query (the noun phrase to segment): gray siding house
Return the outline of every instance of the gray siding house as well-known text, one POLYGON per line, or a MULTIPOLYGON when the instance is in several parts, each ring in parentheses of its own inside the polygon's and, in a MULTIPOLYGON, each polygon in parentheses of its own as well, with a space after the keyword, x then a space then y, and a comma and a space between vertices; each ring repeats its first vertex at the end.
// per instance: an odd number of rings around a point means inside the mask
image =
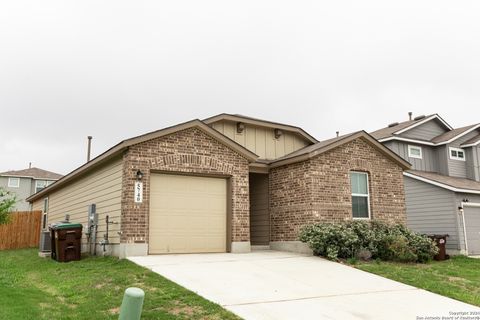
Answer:
POLYGON ((14 210, 17 211, 27 211, 31 210, 31 206, 29 202, 25 201, 30 196, 40 191, 51 184, 60 179, 62 175, 34 167, 22 170, 10 171, 0 173, 0 187, 16 195, 17 201, 14 210))
POLYGON ((458 253, 470 255, 480 255, 480 124, 475 124, 460 128, 453 128, 437 114, 412 118, 410 113, 410 120, 400 123, 396 122, 371 133, 375 138, 393 151, 412 164, 412 170, 404 172, 404 179, 407 213, 407 225, 412 229, 421 233, 434 234, 448 234, 447 247, 450 253, 458 253))

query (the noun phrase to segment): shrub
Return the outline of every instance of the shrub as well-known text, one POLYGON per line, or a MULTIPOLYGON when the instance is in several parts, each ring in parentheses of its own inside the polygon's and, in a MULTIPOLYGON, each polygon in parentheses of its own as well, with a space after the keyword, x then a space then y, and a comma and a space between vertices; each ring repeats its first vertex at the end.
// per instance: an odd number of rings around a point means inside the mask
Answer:
POLYGON ((0 188, 0 225, 8 223, 10 219, 10 212, 13 208, 15 204, 16 200, 14 195, 13 195, 8 191, 7 191, 2 188, 0 188))
POLYGON ((299 238, 303 242, 307 243, 316 255, 324 256, 331 260, 355 258, 362 259, 368 259, 372 258, 376 259, 406 262, 426 262, 432 259, 434 255, 438 253, 438 249, 433 241, 427 237, 414 232, 402 225, 391 225, 374 221, 351 221, 342 223, 325 223, 310 225, 305 227, 301 230, 299 238))

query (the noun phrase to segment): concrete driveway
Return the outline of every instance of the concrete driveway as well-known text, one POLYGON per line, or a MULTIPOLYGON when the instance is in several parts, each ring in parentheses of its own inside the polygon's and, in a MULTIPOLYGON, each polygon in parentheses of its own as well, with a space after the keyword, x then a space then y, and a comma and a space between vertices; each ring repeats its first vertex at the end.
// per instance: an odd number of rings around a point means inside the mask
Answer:
POLYGON ((417 320, 435 316, 442 317, 452 316, 451 312, 476 312, 480 317, 480 309, 470 305, 339 264, 316 257, 273 251, 256 251, 248 254, 191 254, 130 257, 129 260, 150 269, 216 303, 246 319, 339 319, 343 320, 358 319, 386 319, 417 320))

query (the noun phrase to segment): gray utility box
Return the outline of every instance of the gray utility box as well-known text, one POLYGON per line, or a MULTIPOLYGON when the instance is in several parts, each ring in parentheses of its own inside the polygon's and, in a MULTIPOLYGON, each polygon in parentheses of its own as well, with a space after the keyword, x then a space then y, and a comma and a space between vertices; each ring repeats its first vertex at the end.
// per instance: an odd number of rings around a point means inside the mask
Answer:
POLYGON ((50 231, 46 230, 47 231, 41 231, 40 236, 39 252, 50 252, 51 250, 51 236, 50 231))

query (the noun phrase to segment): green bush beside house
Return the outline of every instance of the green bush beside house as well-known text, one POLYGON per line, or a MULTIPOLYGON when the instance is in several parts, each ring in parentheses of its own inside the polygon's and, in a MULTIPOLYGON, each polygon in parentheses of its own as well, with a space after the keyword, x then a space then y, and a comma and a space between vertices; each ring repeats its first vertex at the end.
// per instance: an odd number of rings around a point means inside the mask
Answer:
POLYGON ((0 188, 0 225, 5 224, 9 222, 9 218, 10 212, 15 204, 15 197, 11 193, 7 191, 2 188, 0 188))
POLYGON ((301 231, 299 237, 302 242, 307 243, 315 255, 320 255, 332 260, 356 258, 367 259, 371 258, 388 261, 411 262, 428 262, 438 253, 438 249, 434 241, 426 236, 414 232, 402 225, 395 225, 387 224, 375 221, 350 221, 342 223, 322 223, 305 226, 301 231))

